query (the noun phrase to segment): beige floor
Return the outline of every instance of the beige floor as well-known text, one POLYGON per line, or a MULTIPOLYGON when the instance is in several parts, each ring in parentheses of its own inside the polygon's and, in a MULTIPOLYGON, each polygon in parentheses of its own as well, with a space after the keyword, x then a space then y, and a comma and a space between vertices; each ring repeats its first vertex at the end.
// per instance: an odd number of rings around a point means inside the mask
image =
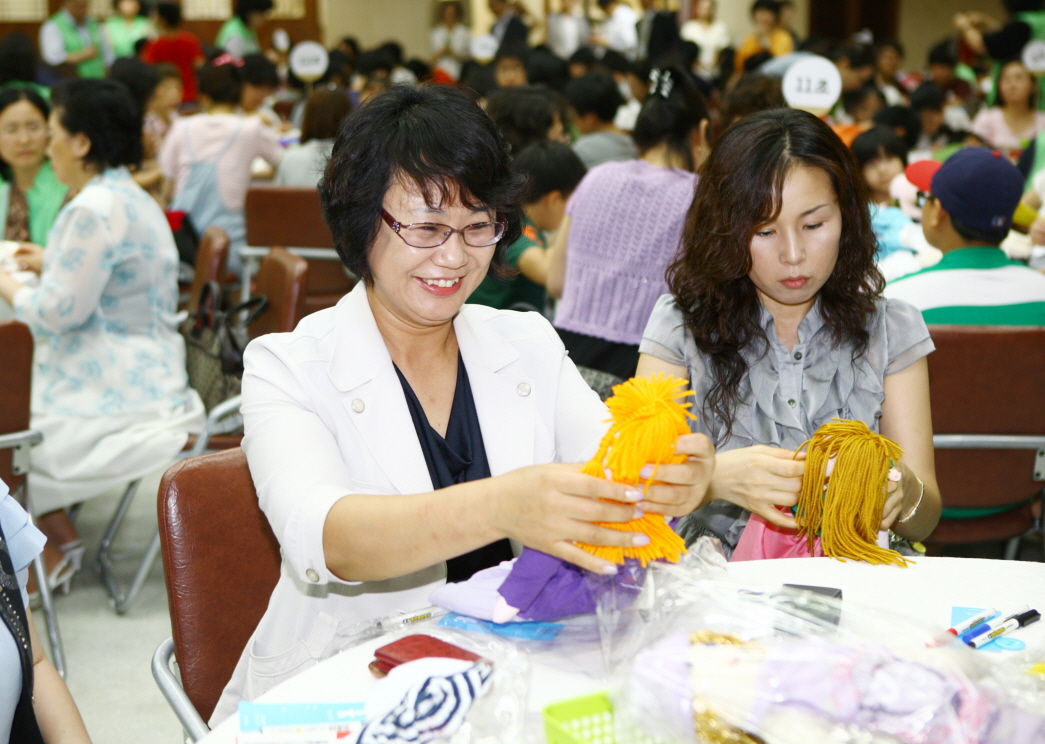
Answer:
MULTIPOLYGON (((117 616, 108 603, 108 597, 93 566, 94 557, 104 528, 119 498, 114 494, 96 499, 84 505, 77 523, 88 550, 84 570, 74 579, 72 593, 55 599, 67 662, 66 680, 95 744, 177 744, 184 741, 180 725, 156 686, 151 673, 151 658, 158 644, 171 634, 161 565, 157 565, 135 604, 125 616, 117 616)), ((144 484, 132 508, 117 547, 129 556, 120 566, 132 574, 156 524, 156 480, 144 484)), ((42 617, 36 616, 37 629, 43 633, 42 617)))

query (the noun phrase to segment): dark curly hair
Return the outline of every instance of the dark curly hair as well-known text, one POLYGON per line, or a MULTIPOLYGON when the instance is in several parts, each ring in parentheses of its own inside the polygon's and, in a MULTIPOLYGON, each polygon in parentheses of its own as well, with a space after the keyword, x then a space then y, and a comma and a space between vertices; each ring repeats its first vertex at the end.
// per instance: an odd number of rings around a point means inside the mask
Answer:
POLYGON ((748 350, 765 355, 769 342, 760 323, 761 303, 749 274, 752 268, 750 242, 757 229, 775 220, 781 209, 781 193, 786 176, 795 165, 820 168, 830 176, 843 220, 837 264, 819 293, 819 310, 835 344, 851 343, 854 360, 865 352, 869 339, 868 325, 885 282, 875 264, 876 240, 871 228, 866 185, 853 155, 827 125, 811 114, 794 109, 778 109, 749 115, 725 131, 706 162, 686 221, 681 246, 667 273, 668 285, 680 308, 698 349, 708 357, 711 385, 702 409, 725 423, 722 441, 730 437, 741 385, 749 366, 741 352, 748 350))
POLYGON ((467 92, 451 87, 396 85, 368 100, 344 119, 319 187, 325 219, 332 232, 334 244, 345 266, 371 286, 374 281, 367 256, 381 226, 384 195, 397 177, 416 183, 429 204, 439 205, 458 201, 468 209, 489 209, 498 212, 509 225, 498 245, 490 269, 492 275, 510 276, 504 253, 521 235, 521 201, 527 187, 524 178, 511 174, 508 149, 491 120, 467 92))

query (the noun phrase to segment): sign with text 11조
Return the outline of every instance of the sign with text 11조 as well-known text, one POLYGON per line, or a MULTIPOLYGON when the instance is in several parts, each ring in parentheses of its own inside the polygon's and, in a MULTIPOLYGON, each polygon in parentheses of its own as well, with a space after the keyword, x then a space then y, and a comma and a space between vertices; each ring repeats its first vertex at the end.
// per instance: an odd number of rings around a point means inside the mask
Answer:
POLYGON ((819 116, 829 112, 842 93, 842 82, 841 77, 834 63, 827 59, 819 56, 807 56, 791 65, 784 76, 782 85, 784 97, 790 107, 804 110, 819 116))

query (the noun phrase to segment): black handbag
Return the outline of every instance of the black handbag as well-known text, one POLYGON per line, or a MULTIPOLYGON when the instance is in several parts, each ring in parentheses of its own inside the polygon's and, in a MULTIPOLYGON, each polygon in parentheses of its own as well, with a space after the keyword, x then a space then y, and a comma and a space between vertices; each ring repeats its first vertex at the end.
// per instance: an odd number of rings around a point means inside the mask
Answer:
POLYGON ((208 412, 217 405, 239 393, 243 371, 243 352, 249 340, 247 327, 267 309, 268 301, 264 296, 256 296, 227 310, 221 309, 221 289, 214 281, 205 284, 200 294, 198 309, 183 322, 179 329, 186 342, 186 361, 189 383, 199 394, 208 412))

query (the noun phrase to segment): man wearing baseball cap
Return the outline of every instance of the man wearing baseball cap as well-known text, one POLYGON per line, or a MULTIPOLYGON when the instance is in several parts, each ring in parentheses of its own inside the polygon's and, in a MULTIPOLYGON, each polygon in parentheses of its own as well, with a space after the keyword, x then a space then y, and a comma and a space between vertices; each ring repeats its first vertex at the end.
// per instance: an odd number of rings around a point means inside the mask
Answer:
POLYGON ((909 165, 905 172, 908 180, 919 189, 919 200, 922 204, 922 228, 927 241, 945 255, 938 264, 890 282, 885 289, 885 297, 904 300, 920 309, 928 324, 993 325, 1045 325, 1045 275, 1007 257, 999 247, 1009 230, 1023 191, 1023 177, 1016 167, 995 151, 976 146, 957 151, 945 163, 922 161, 909 165))

